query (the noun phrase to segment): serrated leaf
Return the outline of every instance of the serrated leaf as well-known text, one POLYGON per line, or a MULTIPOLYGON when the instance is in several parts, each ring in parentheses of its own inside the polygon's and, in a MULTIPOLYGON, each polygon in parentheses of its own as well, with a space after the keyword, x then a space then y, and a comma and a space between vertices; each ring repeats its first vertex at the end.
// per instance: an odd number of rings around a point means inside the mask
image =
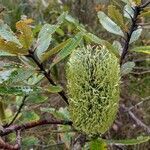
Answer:
POLYGON ((52 85, 48 87, 44 90, 51 93, 57 93, 62 91, 62 87, 60 86, 52 86, 52 85))
POLYGON ((105 29, 110 32, 114 34, 119 35, 123 37, 124 37, 124 34, 119 26, 115 23, 103 12, 99 11, 98 13, 98 17, 100 22, 105 29))
POLYGON ((125 26, 122 14, 120 12, 116 7, 117 6, 109 5, 108 8, 108 14, 110 18, 112 18, 113 21, 123 29, 125 28, 125 26))
POLYGON ((131 36, 130 43, 129 41, 130 44, 138 40, 142 32, 142 28, 139 28, 133 32, 131 36))
POLYGON ((134 10, 132 9, 130 5, 125 5, 124 10, 124 17, 125 17, 129 19, 131 19, 131 16, 133 19, 134 14, 134 10))
POLYGON ((141 53, 150 54, 150 46, 139 46, 141 47, 136 47, 130 51, 140 52, 141 53))
POLYGON ((52 39, 52 35, 56 30, 56 29, 60 26, 56 25, 45 24, 40 31, 38 36, 37 45, 36 51, 37 55, 39 58, 40 60, 41 58, 41 57, 43 54, 48 48, 52 39))
POLYGON ((127 62, 121 66, 121 74, 122 76, 128 74, 132 71, 133 67, 135 67, 135 63, 133 62, 128 62, 130 61, 127 62))
POLYGON ((71 40, 72 39, 69 39, 59 44, 55 47, 53 49, 49 50, 43 54, 41 58, 41 62, 45 61, 46 60, 51 57, 51 56, 55 54, 65 47, 71 40))
POLYGON ((41 92, 41 88, 26 86, 6 86, 0 85, 0 94, 5 95, 12 95, 10 94, 17 95, 27 95, 33 93, 41 92))
POLYGON ((107 150, 107 146, 105 142, 101 139, 102 140, 94 140, 90 142, 90 150, 107 150))
POLYGON ((150 140, 150 136, 140 136, 135 139, 131 139, 119 140, 104 140, 107 144, 114 145, 134 145, 144 143, 150 140))
POLYGON ((13 32, 8 25, 3 23, 4 22, 0 22, 0 37, 6 40, 7 41, 12 42, 16 44, 21 47, 22 47, 22 45, 17 38, 13 32))
POLYGON ((53 61, 53 62, 50 67, 52 67, 66 57, 70 54, 71 54, 72 51, 78 46, 81 41, 83 37, 83 34, 80 32, 76 34, 75 37, 71 38, 71 39, 66 45, 56 56, 53 61))
POLYGON ((2 39, 0 39, 0 50, 11 54, 18 55, 27 55, 28 54, 28 50, 27 52, 24 48, 19 48, 18 45, 13 42, 7 42, 2 39))
POLYGON ((33 34, 31 29, 29 25, 27 23, 29 22, 24 22, 27 20, 23 21, 20 21, 16 23, 16 26, 17 30, 21 33, 19 35, 19 39, 21 43, 25 49, 29 49, 32 44, 33 40, 33 34))

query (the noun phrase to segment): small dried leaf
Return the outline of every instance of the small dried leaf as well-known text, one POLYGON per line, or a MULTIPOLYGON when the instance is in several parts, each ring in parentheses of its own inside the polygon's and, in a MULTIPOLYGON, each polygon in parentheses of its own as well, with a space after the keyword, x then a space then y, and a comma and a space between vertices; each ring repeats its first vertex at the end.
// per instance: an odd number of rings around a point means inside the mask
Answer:
POLYGON ((25 49, 29 49, 33 41, 33 34, 31 30, 31 29, 28 24, 29 22, 28 20, 26 23, 26 19, 25 21, 20 21, 16 23, 16 27, 19 32, 20 32, 19 39, 25 49))

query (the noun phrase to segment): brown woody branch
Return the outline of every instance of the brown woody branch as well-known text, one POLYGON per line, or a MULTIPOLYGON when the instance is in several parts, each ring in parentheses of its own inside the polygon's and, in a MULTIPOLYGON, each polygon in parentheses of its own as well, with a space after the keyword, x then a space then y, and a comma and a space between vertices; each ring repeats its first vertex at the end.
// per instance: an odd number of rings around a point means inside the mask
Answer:
POLYGON ((15 145, 11 145, 7 143, 5 143, 1 138, 0 141, 0 149, 11 150, 19 150, 19 146, 17 144, 15 145))
POLYGON ((130 41, 131 37, 133 33, 137 28, 138 27, 138 23, 137 20, 138 22, 138 17, 145 7, 147 7, 150 3, 150 1, 147 1, 147 2, 139 6, 136 6, 133 8, 134 12, 133 19, 131 16, 132 23, 130 27, 128 33, 127 31, 126 36, 124 44, 123 50, 120 61, 120 65, 122 65, 123 61, 126 56, 128 52, 130 41))
POLYGON ((46 119, 44 120, 40 120, 27 123, 19 125, 12 125, 4 129, 4 131, 0 133, 0 136, 4 136, 9 134, 13 132, 15 132, 19 130, 21 131, 33 128, 39 126, 51 124, 52 125, 72 125, 72 121, 61 120, 51 119, 46 119))
POLYGON ((129 45, 132 34, 137 28, 138 27, 137 22, 138 16, 139 16, 142 9, 141 10, 140 6, 135 6, 134 9, 134 13, 133 18, 130 19, 132 19, 132 23, 130 27, 128 33, 127 31, 126 36, 124 44, 123 50, 120 61, 120 65, 122 65, 124 59, 128 52, 129 45))
MULTIPOLYGON (((42 72, 45 77, 45 79, 46 77, 50 84, 51 84, 55 86, 56 86, 55 82, 53 80, 50 75, 50 73, 46 71, 42 63, 39 62, 39 61, 34 54, 34 51, 30 50, 29 51, 29 57, 33 59, 33 60, 39 68, 41 72, 42 72)), ((64 91, 60 91, 62 92, 58 92, 58 93, 67 104, 69 104, 68 101, 68 100, 66 96, 64 91)))
POLYGON ((139 7, 142 9, 146 7, 150 4, 150 0, 148 1, 144 4, 139 7))
POLYGON ((131 118, 135 121, 137 125, 141 127, 149 134, 150 134, 150 128, 137 117, 135 115, 133 112, 123 105, 121 105, 121 107, 123 110, 123 111, 128 113, 130 117, 131 118))

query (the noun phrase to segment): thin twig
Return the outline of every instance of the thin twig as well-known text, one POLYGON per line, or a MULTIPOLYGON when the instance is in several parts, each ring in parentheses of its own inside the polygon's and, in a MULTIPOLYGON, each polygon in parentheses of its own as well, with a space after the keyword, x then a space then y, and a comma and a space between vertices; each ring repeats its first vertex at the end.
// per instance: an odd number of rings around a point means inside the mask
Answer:
POLYGON ((149 74, 150 72, 150 70, 146 70, 148 71, 137 72, 133 72, 133 71, 129 73, 136 75, 138 75, 149 74))
POLYGON ((28 96, 24 96, 22 100, 22 102, 20 106, 19 107, 18 111, 17 112, 9 124, 6 125, 6 127, 8 127, 13 124, 16 119, 21 112, 22 109, 25 103, 25 101, 27 97, 28 96))
POLYGON ((128 107, 128 111, 130 111, 140 105, 149 100, 150 100, 150 96, 147 97, 143 99, 138 103, 133 106, 132 105, 129 109, 128 107))
POLYGON ((16 142, 18 146, 18 149, 21 149, 21 131, 19 130, 16 131, 16 135, 17 139, 16 137, 16 142))
POLYGON ((51 119, 44 119, 46 120, 41 120, 30 122, 24 124, 18 125, 12 125, 7 128, 6 127, 2 133, 0 133, 0 136, 4 136, 16 131, 21 130, 21 131, 25 130, 39 126, 51 124, 54 125, 54 124, 57 125, 72 125, 72 121, 61 120, 51 119))
MULTIPOLYGON (((35 56, 33 51, 31 50, 29 50, 29 57, 32 58, 41 71, 45 77, 45 79, 46 77, 50 84, 51 84, 55 86, 56 86, 55 82, 53 80, 50 75, 50 73, 46 71, 42 63, 39 62, 35 56)), ((69 104, 68 101, 67 97, 66 96, 64 91, 60 91, 62 92, 58 92, 58 93, 67 104, 69 104)))
POLYGON ((147 1, 147 2, 139 7, 142 9, 146 7, 150 4, 150 1, 147 1))
POLYGON ((135 116, 135 114, 126 107, 123 105, 121 105, 121 107, 124 111, 128 113, 131 118, 136 122, 136 124, 143 128, 146 132, 150 134, 150 128, 145 124, 138 118, 135 116))

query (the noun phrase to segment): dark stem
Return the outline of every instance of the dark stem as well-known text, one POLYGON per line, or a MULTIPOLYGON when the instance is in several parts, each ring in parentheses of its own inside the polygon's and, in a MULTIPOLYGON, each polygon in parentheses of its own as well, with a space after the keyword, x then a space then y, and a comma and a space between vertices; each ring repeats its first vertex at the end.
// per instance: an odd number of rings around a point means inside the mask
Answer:
MULTIPOLYGON (((31 50, 29 50, 29 57, 32 58, 43 74, 47 79, 49 82, 51 84, 55 86, 56 86, 55 82, 53 81, 51 77, 49 72, 46 71, 42 63, 40 63, 34 55, 34 52, 31 50)), ((67 104, 69 104, 68 101, 67 97, 66 96, 64 91, 60 91, 62 92, 58 92, 58 93, 67 104)))
POLYGON ((141 9, 139 8, 141 7, 136 6, 134 9, 134 15, 132 19, 132 23, 130 29, 129 28, 129 32, 126 33, 126 37, 124 45, 123 50, 120 61, 120 65, 122 65, 124 59, 128 52, 129 45, 132 34, 137 28, 138 27, 137 23, 137 19, 140 14, 141 9))
POLYGON ((142 9, 146 7, 150 4, 150 1, 147 1, 147 2, 139 7, 142 9))
POLYGON ((22 109, 25 103, 25 101, 27 97, 28 96, 24 96, 22 100, 22 102, 20 106, 19 107, 18 111, 17 112, 9 124, 5 125, 5 127, 8 127, 13 124, 16 119, 21 112, 22 109))
POLYGON ((16 131, 20 130, 21 131, 25 130, 39 126, 51 124, 60 125, 72 125, 72 121, 61 120, 51 119, 47 119, 43 120, 40 120, 27 123, 19 125, 12 125, 9 127, 4 129, 4 131, 0 133, 0 136, 4 136, 16 131))
POLYGON ((5 143, 1 138, 0 141, 0 149, 5 150, 19 150, 17 143, 16 145, 11 145, 7 143, 5 143))
POLYGON ((124 60, 126 55, 127 55, 130 42, 131 37, 133 32, 137 29, 138 25, 137 20, 138 20, 138 16, 139 16, 141 11, 150 4, 150 1, 147 1, 146 3, 140 6, 135 6, 133 10, 134 10, 134 14, 132 19, 131 17, 132 23, 129 29, 130 30, 126 33, 126 37, 124 45, 123 50, 120 61, 120 65, 122 65, 123 61, 124 60))

